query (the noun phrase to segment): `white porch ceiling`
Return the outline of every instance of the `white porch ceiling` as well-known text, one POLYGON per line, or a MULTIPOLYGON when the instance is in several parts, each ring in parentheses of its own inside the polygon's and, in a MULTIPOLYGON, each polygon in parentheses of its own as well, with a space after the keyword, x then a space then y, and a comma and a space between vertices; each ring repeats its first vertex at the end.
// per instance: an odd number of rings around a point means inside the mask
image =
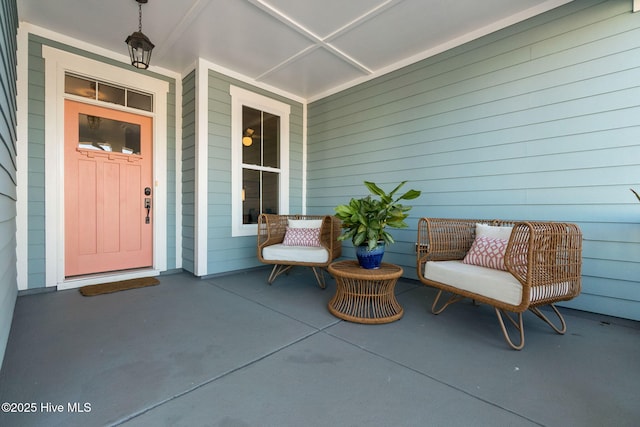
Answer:
MULTIPOLYGON (((143 31, 156 46, 151 57, 151 69, 159 67, 181 73, 191 70, 197 59, 202 58, 224 70, 231 70, 249 81, 273 88, 301 99, 313 100, 417 61, 562 5, 571 0, 237 0, 150 0, 143 7, 143 31)), ((19 20, 127 56, 125 38, 138 28, 138 3, 134 0, 18 0, 19 20)))

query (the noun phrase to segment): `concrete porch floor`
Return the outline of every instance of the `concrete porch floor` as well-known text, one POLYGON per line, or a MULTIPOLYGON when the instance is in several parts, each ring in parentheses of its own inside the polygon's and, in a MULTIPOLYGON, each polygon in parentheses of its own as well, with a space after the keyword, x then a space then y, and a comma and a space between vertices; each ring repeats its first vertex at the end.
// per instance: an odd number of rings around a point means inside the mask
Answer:
POLYGON ((400 280, 395 292, 406 313, 398 322, 380 325, 363 325, 338 320, 327 311, 327 304, 336 289, 331 278, 325 291, 318 288, 311 270, 299 267, 270 286, 266 284, 267 268, 202 280, 185 273, 160 276, 161 285, 94 297, 82 297, 77 289, 19 297, 0 379, 0 401, 31 405, 35 413, 0 413, 1 426, 273 426, 640 426, 640 323, 561 308, 568 325, 567 335, 559 336, 532 314, 525 316, 526 346, 521 352, 511 350, 504 341, 492 309, 462 301, 436 317, 429 312, 435 291, 411 280, 400 280))

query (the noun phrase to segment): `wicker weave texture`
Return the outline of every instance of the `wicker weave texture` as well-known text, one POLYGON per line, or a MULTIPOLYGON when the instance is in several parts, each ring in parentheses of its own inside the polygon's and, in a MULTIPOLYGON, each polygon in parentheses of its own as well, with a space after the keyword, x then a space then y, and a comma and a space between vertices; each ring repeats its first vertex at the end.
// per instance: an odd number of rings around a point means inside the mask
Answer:
POLYGON ((554 222, 515 221, 458 219, 421 218, 418 224, 417 259, 417 273, 421 282, 439 289, 432 306, 431 313, 440 314, 448 306, 468 297, 479 303, 489 304, 494 307, 504 338, 512 349, 521 350, 525 344, 523 320, 523 312, 529 310, 545 322, 557 333, 564 334, 566 330, 566 321, 553 303, 569 300, 578 296, 581 290, 582 236, 580 229, 574 224, 554 222), (499 226, 513 226, 505 254, 505 268, 522 284, 522 298, 518 305, 508 304, 477 293, 456 288, 447 284, 424 278, 425 264, 429 261, 462 260, 470 248, 475 238, 475 227, 477 223, 499 226), (559 323, 553 323, 538 307, 549 304, 559 323), (449 299, 440 306, 439 301, 443 293, 450 293, 449 299), (506 327, 510 325, 516 330, 515 339, 506 327))
POLYGON ((328 304, 329 311, 335 316, 345 320, 358 323, 373 324, 389 323, 401 318, 403 314, 403 309, 396 300, 394 292, 397 279, 403 274, 403 268, 392 264, 382 263, 379 269, 364 269, 360 267, 357 261, 349 260, 332 263, 329 267, 329 271, 336 280, 336 293, 328 304))
POLYGON ((426 284, 510 311, 521 312, 531 307, 569 300, 576 297, 581 292, 582 238, 581 230, 574 224, 555 222, 516 221, 463 219, 421 218, 418 224, 417 263, 417 271, 419 279, 426 284), (515 306, 454 288, 446 284, 430 281, 424 277, 424 268, 427 261, 452 260, 462 260, 475 240, 475 223, 499 226, 514 226, 505 254, 505 267, 523 286, 523 295, 521 303, 515 306))
POLYGON ((260 261, 267 264, 272 264, 301 265, 319 267, 326 267, 335 259, 341 256, 342 250, 342 244, 337 239, 341 231, 341 222, 337 217, 326 215, 287 215, 261 214, 258 219, 257 256, 260 261), (270 245, 282 243, 284 238, 289 219, 298 220, 322 220, 320 232, 320 245, 327 250, 329 254, 327 262, 323 263, 316 263, 288 261, 284 262, 276 260, 267 260, 263 258, 262 253, 263 248, 270 245))

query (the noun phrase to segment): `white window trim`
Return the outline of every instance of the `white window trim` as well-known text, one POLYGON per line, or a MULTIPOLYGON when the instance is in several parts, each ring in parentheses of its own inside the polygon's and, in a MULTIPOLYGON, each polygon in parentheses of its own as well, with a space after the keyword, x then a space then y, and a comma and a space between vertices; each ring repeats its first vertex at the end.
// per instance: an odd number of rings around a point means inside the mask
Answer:
POLYGON ((47 287, 56 286, 60 289, 74 288, 103 281, 106 276, 111 280, 124 280, 130 278, 149 275, 149 271, 118 272, 108 273, 80 279, 66 279, 64 272, 64 201, 59 189, 64 187, 64 85, 64 72, 72 72, 146 91, 154 96, 154 114, 131 109, 135 113, 154 117, 153 124, 154 145, 153 154, 154 201, 153 262, 152 273, 156 274, 167 269, 166 227, 167 223, 166 208, 167 204, 166 123, 166 106, 169 83, 155 78, 80 56, 44 45, 41 52, 45 60, 45 203, 47 207, 45 217, 46 241, 45 247, 46 259, 45 284, 47 287))
POLYGON ((242 107, 247 106, 279 116, 281 120, 280 151, 279 208, 279 214, 289 214, 289 205, 290 169, 289 165, 290 113, 291 107, 287 104, 232 85, 230 86, 231 104, 232 183, 232 236, 251 236, 257 234, 257 224, 242 224, 242 127, 242 107))

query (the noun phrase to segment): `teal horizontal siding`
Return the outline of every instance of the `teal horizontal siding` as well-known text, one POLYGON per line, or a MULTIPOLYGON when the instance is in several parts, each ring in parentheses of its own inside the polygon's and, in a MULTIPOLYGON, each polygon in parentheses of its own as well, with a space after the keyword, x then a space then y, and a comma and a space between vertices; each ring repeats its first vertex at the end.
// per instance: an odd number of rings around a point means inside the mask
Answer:
POLYGON ((620 0, 602 1, 594 0, 571 3, 402 69, 312 103, 308 108, 308 205, 311 212, 332 211, 335 206, 368 193, 362 182, 369 179, 390 190, 401 180, 411 180, 407 187, 422 190, 422 198, 413 201, 408 230, 391 231, 398 243, 388 248, 385 260, 404 266, 406 277, 416 278, 414 246, 417 220, 420 216, 556 220, 578 223, 584 231, 583 272, 583 295, 566 305, 585 310, 640 320, 640 206, 628 188, 640 188, 640 81, 640 14, 631 14, 631 2, 620 0))
POLYGON ((17 44, 16 37, 18 22, 16 0, 1 0, 0 5, 0 112, 0 179, 0 367, 3 360, 10 330, 17 296, 16 243, 15 235, 16 231, 16 166, 17 142, 16 129, 17 124, 16 109, 17 78, 16 69, 17 64, 16 53, 17 44))
POLYGON ((302 206, 302 105, 289 99, 249 85, 214 71, 210 69, 208 77, 208 177, 207 275, 256 267, 260 265, 256 253, 256 236, 232 237, 231 214, 231 98, 229 92, 230 84, 290 105, 290 212, 301 213, 302 206))
POLYGON ((29 36, 28 49, 28 143, 28 157, 27 164, 29 172, 27 186, 28 231, 27 236, 28 241, 27 250, 27 287, 31 289, 44 288, 46 276, 45 238, 46 234, 45 225, 45 131, 45 73, 44 69, 45 65, 42 55, 42 43, 29 36))
POLYGON ((167 169, 166 173, 167 181, 167 206, 166 204, 167 217, 166 232, 167 240, 166 244, 167 270, 171 270, 175 269, 177 265, 176 255, 177 247, 182 243, 177 241, 177 188, 179 183, 177 183, 177 171, 176 156, 177 152, 176 129, 177 108, 176 103, 176 81, 170 81, 169 86, 169 92, 167 95, 167 159, 167 169))
POLYGON ((182 166, 182 180, 181 184, 182 198, 182 266, 184 270, 194 273, 195 269, 195 152, 195 124, 196 120, 195 111, 195 93, 196 89, 195 78, 195 72, 191 72, 182 80, 182 166))

